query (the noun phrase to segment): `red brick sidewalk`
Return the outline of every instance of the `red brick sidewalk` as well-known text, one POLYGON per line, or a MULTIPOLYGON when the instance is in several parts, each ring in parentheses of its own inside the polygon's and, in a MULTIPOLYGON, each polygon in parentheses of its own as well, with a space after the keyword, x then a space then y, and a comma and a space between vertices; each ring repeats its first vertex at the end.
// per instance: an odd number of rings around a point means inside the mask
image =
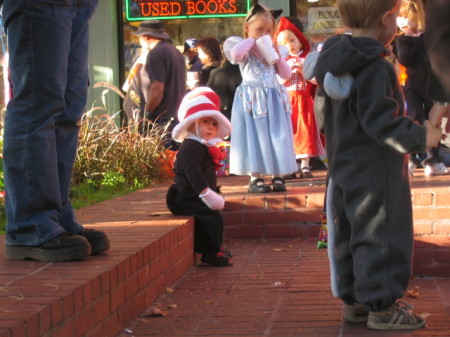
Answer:
POLYGON ((450 278, 428 278, 416 279, 411 282, 410 288, 421 293, 417 298, 406 297, 405 300, 414 305, 417 312, 426 314, 428 323, 426 328, 410 332, 382 332, 369 330, 363 325, 354 325, 344 324, 342 320, 342 303, 332 296, 329 284, 329 271, 326 250, 317 250, 313 241, 307 242, 271 240, 265 242, 237 240, 227 244, 234 254, 234 267, 216 267, 196 266, 167 292, 161 296, 153 303, 121 333, 116 337, 171 336, 207 336, 211 337, 250 336, 258 337, 262 336, 281 337, 290 336, 313 337, 364 337, 379 336, 388 337, 427 336, 450 336, 450 278), (167 313, 167 316, 152 316, 153 307, 167 313))
MULTIPOLYGON (((379 333, 341 323, 342 304, 330 294, 326 251, 314 249, 322 208, 325 172, 316 172, 316 179, 288 181, 288 192, 257 196, 246 193, 248 177, 228 177, 219 179, 226 202, 225 216, 228 245, 235 254, 235 266, 227 268, 194 267, 193 240, 193 219, 186 217, 177 217, 170 214, 165 204, 166 185, 151 187, 77 211, 77 217, 86 227, 104 228, 111 240, 111 250, 102 255, 88 257, 82 261, 66 263, 48 263, 32 261, 11 261, 4 257, 4 237, 0 235, 0 337, 114 337, 127 326, 134 333, 122 332, 119 337, 168 336, 272 336, 276 337, 293 336, 371 336, 379 333), (170 313, 164 317, 138 317, 152 307, 159 303, 158 307, 170 313), (257 231, 253 241, 244 241, 242 235, 253 235, 257 231), (169 285, 175 292, 159 297, 169 285), (274 238, 275 234, 287 237, 284 241, 274 238), (167 308, 167 304, 175 304, 177 308, 167 308)), ((427 178, 420 172, 412 181, 416 241, 415 270, 440 273, 423 275, 450 275, 450 175, 427 178)), ((428 328, 413 332, 380 333, 384 336, 450 336, 450 278, 434 278, 414 279, 410 287, 419 286, 420 296, 416 299, 406 299, 416 305, 418 311, 430 313, 428 328)))

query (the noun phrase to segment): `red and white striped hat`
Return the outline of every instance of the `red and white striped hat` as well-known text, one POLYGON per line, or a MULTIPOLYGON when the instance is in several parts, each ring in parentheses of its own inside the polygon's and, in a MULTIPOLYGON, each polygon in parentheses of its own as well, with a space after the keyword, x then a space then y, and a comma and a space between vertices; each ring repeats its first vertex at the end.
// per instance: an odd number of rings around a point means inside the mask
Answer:
POLYGON ((186 136, 190 125, 200 118, 211 117, 217 121, 218 125, 218 132, 217 137, 223 139, 231 134, 231 122, 219 111, 220 100, 216 93, 211 89, 207 87, 197 87, 186 95, 183 99, 178 110, 178 114, 179 124, 176 125, 172 132, 172 138, 178 142, 182 142, 186 136))

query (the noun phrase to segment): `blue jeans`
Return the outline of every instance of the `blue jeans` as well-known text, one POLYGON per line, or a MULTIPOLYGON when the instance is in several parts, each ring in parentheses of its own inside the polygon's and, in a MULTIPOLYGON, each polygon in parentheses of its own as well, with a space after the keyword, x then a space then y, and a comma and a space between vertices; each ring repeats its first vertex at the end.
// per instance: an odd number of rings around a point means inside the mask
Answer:
POLYGON ((7 224, 6 243, 10 245, 39 245, 65 232, 78 233, 84 228, 76 221, 69 199, 69 188, 76 154, 79 129, 78 123, 85 109, 88 83, 88 22, 98 4, 98 0, 5 0, 3 10, 8 39, 10 58, 10 76, 13 89, 13 97, 7 107, 4 132, 4 162, 7 224))

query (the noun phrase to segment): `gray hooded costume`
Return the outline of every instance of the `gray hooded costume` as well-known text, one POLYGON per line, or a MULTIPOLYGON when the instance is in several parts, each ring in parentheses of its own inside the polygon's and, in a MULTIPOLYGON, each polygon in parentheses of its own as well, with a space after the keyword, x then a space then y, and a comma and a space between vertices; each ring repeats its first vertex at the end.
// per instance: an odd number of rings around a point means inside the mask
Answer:
POLYGON ((320 86, 316 113, 326 136, 329 167, 329 175, 333 180, 333 205, 336 232, 334 258, 336 262, 337 290, 338 296, 348 304, 359 303, 365 305, 369 311, 381 311, 403 296, 409 280, 413 238, 412 210, 406 153, 424 151, 426 143, 426 129, 404 115, 404 104, 402 92, 394 68, 384 57, 389 51, 376 41, 369 38, 353 38, 347 35, 337 35, 329 38, 324 44, 321 53, 315 57, 314 63, 305 64, 310 77, 315 76, 320 86))

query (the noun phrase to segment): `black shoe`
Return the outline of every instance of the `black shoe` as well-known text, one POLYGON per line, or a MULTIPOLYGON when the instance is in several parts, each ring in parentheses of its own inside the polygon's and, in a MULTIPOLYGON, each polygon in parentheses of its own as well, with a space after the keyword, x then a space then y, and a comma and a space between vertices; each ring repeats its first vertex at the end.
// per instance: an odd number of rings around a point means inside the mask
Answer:
POLYGON ((68 233, 64 233, 38 246, 12 245, 6 245, 6 256, 11 259, 20 260, 30 259, 34 260, 50 262, 59 262, 79 260, 91 254, 91 246, 85 237, 68 233))
POLYGON ((233 265, 232 258, 228 256, 226 256, 223 252, 219 252, 215 254, 203 254, 201 258, 201 262, 207 264, 217 266, 229 266, 233 265))
POLYGON ((92 248, 92 252, 91 255, 94 255, 99 254, 109 249, 110 247, 110 242, 106 234, 102 231, 97 230, 93 229, 86 229, 86 228, 77 234, 87 239, 90 244, 92 248))
POLYGON ((233 256, 232 252, 228 249, 222 246, 221 245, 220 252, 221 252, 227 257, 232 258, 230 257, 234 257, 233 256))
POLYGON ((259 178, 249 182, 248 192, 253 193, 266 193, 271 192, 271 188, 270 185, 264 184, 264 180, 260 178, 259 178))
POLYGON ((292 173, 292 174, 283 175, 282 178, 285 180, 289 180, 296 179, 296 173, 292 173))
POLYGON ((282 178, 278 177, 276 177, 272 179, 272 188, 273 192, 285 192, 286 190, 285 182, 282 178))

